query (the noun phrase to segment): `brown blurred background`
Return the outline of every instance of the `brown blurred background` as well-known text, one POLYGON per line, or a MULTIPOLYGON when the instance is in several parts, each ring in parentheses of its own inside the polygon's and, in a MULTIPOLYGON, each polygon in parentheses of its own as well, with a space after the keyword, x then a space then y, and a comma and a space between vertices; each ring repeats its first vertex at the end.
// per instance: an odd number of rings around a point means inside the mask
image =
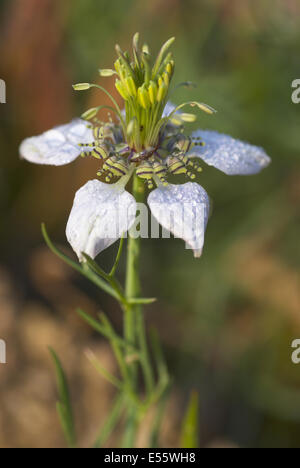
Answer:
MULTIPOLYGON (((200 181, 214 201, 213 215, 209 224, 204 255, 196 261, 179 240, 143 241, 142 276, 145 294, 158 297, 160 301, 147 309, 148 323, 159 330, 175 382, 161 441, 162 446, 178 446, 178 421, 182 420, 190 391, 195 388, 200 394, 201 409, 199 417, 201 446, 280 447, 300 447, 300 366, 291 363, 291 341, 300 337, 299 265, 300 203, 299 121, 300 107, 291 102, 291 82, 300 76, 300 6, 297 0, 114 0, 2 0, 0 4, 0 77, 7 83, 7 104, 0 104, 0 337, 7 342, 7 365, 0 365, 0 447, 58 447, 64 444, 55 411, 56 392, 53 370, 47 347, 52 345, 62 358, 70 379, 81 445, 89 446, 109 410, 114 391, 92 369, 85 356, 85 349, 93 349, 107 368, 114 369, 114 362, 108 346, 75 316, 77 305, 92 314, 104 309, 118 328, 121 323, 120 311, 113 302, 67 268, 48 251, 41 238, 40 223, 45 221, 52 238, 69 251, 64 234, 64 229, 75 191, 95 174, 94 163, 85 161, 58 168, 35 166, 19 160, 18 147, 22 139, 68 121, 94 103, 106 102, 101 95, 90 93, 74 94, 71 83, 97 80, 98 67, 112 67, 116 41, 126 48, 137 30, 155 51, 165 39, 175 34, 176 82, 189 80, 199 83, 196 90, 179 90, 174 97, 175 103, 192 98, 203 100, 220 111, 215 117, 200 116, 199 125, 228 133, 265 147, 274 162, 267 170, 255 177, 228 177, 213 168, 205 167, 200 181)), ((115 246, 99 258, 103 267, 109 267, 115 246)), ((147 431, 146 422, 140 437, 140 446, 147 431)), ((109 79, 105 84, 113 92, 113 84, 109 79)))

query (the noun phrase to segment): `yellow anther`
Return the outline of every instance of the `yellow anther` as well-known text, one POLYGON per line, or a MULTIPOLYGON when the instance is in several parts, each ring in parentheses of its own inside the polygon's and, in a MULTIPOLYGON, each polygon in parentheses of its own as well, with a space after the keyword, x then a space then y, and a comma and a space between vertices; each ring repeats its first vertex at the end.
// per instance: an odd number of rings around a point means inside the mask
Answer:
POLYGON ((189 113, 181 113, 180 116, 182 120, 182 121, 190 123, 195 122, 197 118, 197 116, 193 114, 189 113))
POLYGON ((106 160, 109 156, 109 151, 108 147, 104 144, 101 146, 97 146, 92 150, 91 154, 94 158, 102 160, 106 160))
POLYGON ((170 81, 170 77, 168 73, 166 72, 163 73, 163 77, 164 83, 167 84, 165 85, 169 87, 170 81))
POLYGON ((168 89, 168 87, 162 82, 159 87, 157 97, 157 101, 159 102, 163 101, 163 100, 166 96, 168 89))
POLYGON ((130 75, 129 77, 125 79, 125 82, 126 86, 129 96, 134 97, 136 96, 137 92, 136 86, 134 81, 132 77, 130 75))
POLYGON ((128 135, 132 135, 134 131, 135 124, 135 120, 133 118, 128 124, 127 129, 127 133, 128 135))
POLYGON ((124 69, 123 63, 122 65, 120 58, 119 60, 118 58, 114 64, 116 70, 118 74, 121 79, 121 80, 125 79, 126 73, 124 69))
POLYGON ((205 112, 209 114, 213 114, 217 112, 215 109, 208 105, 203 103, 197 102, 196 101, 191 103, 190 102, 191 107, 197 107, 205 112))
POLYGON ((138 89, 138 97, 140 105, 145 109, 147 109, 149 106, 150 108, 150 101, 148 95, 148 93, 144 86, 143 86, 138 89))
POLYGON ((200 172, 204 171, 203 170, 201 166, 199 166, 199 164, 193 161, 189 160, 188 165, 188 166, 193 168, 195 170, 200 173, 200 172))
POLYGON ((94 118, 94 116, 95 118, 98 112, 98 108, 92 108, 88 110, 82 114, 82 118, 86 120, 90 120, 94 118))
POLYGON ((192 139, 183 135, 182 135, 178 141, 176 142, 175 147, 181 151, 185 153, 189 151, 193 146, 193 142, 192 139))
POLYGON ((146 44, 144 44, 142 48, 142 52, 148 54, 148 55, 150 54, 150 50, 148 45, 146 44))
POLYGON ((113 174, 110 172, 108 172, 105 178, 105 181, 109 183, 113 177, 113 174))
POLYGON ((151 104, 153 105, 157 102, 156 101, 158 90, 157 84, 154 81, 150 81, 149 87, 148 89, 148 93, 151 104))
POLYGON ((169 157, 168 157, 166 162, 169 170, 172 174, 176 175, 185 174, 187 173, 187 170, 185 164, 176 157, 171 156, 169 157))
POLYGON ((169 62, 166 67, 166 72, 171 76, 173 72, 173 67, 172 62, 169 62))
POLYGON ((170 120, 172 124, 178 126, 182 125, 182 121, 179 114, 178 115, 174 114, 170 120))
POLYGON ((115 85, 116 88, 119 93, 124 100, 128 100, 129 98, 127 91, 124 85, 120 80, 116 80, 115 85))
POLYGON ((100 76, 105 77, 109 77, 117 73, 114 70, 110 69, 99 69, 99 72, 100 76))
POLYGON ((87 90, 90 89, 91 85, 90 83, 80 83, 73 85, 73 89, 77 91, 87 90))

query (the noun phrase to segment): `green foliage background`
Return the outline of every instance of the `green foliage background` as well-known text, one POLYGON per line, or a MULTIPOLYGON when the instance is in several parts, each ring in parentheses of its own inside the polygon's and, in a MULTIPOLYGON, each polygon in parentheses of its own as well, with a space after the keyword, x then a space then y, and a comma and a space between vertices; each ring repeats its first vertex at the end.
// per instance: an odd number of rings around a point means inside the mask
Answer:
MULTIPOLYGON (((300 368, 291 363, 291 342, 300 335, 299 267, 300 263, 300 165, 299 158, 300 140, 299 123, 300 107, 291 102, 291 82, 300 76, 300 7, 298 1, 270 0, 152 0, 70 0, 62 2, 54 0, 11 0, 0 3, 0 76, 7 81, 7 104, 0 107, 0 266, 12 277, 15 290, 22 300, 48 301, 30 277, 30 258, 41 245, 40 222, 45 221, 53 237, 65 245, 64 228, 75 190, 95 174, 95 164, 83 161, 62 168, 34 167, 18 159, 18 146, 23 138, 68 120, 103 98, 96 94, 79 95, 72 92, 71 83, 97 80, 97 68, 113 66, 115 42, 128 48, 133 34, 138 31, 155 52, 168 37, 175 35, 176 82, 190 80, 199 84, 196 90, 178 90, 173 100, 201 99, 219 110, 215 117, 200 114, 197 125, 227 133, 264 147, 273 160, 272 165, 256 177, 229 177, 207 166, 198 178, 213 200, 213 212, 208 226, 204 255, 196 261, 180 240, 144 240, 142 276, 145 294, 159 297, 159 302, 148 309, 149 326, 156 326, 164 341, 171 370, 176 377, 179 418, 192 388, 199 391, 201 445, 213 444, 220 440, 247 447, 300 447, 300 368)), ((87 292, 118 321, 118 315, 108 300, 88 288, 85 282, 75 279, 78 288, 87 292)), ((99 260, 109 266, 113 248, 99 260)), ((107 80, 108 87, 113 91, 113 83, 107 80)), ((51 304, 52 314, 59 314, 51 304)))

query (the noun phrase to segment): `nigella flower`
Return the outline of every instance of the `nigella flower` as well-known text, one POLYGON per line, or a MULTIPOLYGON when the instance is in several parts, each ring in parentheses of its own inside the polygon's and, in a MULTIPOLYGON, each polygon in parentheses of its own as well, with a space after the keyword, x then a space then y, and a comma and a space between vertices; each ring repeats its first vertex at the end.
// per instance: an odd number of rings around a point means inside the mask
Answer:
POLYGON ((97 158, 100 165, 97 179, 89 181, 77 192, 67 226, 66 237, 81 261, 83 252, 94 258, 131 228, 136 218, 136 200, 125 188, 132 175, 145 182, 149 191, 148 204, 154 217, 163 227, 184 240, 197 257, 201 255, 209 212, 209 197, 202 186, 192 181, 201 170, 197 158, 229 175, 248 175, 257 173, 270 163, 270 159, 263 149, 212 131, 199 130, 185 137, 184 124, 196 120, 195 114, 181 112, 184 105, 213 114, 214 110, 205 104, 193 101, 175 107, 167 101, 175 64, 172 55, 168 51, 175 38, 164 44, 154 62, 151 57, 148 46, 138 47, 138 33, 133 38, 133 60, 116 45, 118 57, 114 70, 100 70, 100 76, 117 76, 115 86, 125 103, 125 111, 122 111, 112 96, 99 85, 83 83, 74 86, 74 90, 84 90, 96 87, 110 96, 113 106, 99 106, 84 113, 81 119, 77 119, 68 124, 57 127, 39 136, 26 139, 21 145, 20 153, 23 158, 34 163, 60 166, 72 162, 79 156, 97 158), (97 111, 106 107, 116 114, 117 123, 110 116, 108 123, 97 120, 97 111), (171 176, 180 174, 191 180, 183 184, 170 184, 171 176))

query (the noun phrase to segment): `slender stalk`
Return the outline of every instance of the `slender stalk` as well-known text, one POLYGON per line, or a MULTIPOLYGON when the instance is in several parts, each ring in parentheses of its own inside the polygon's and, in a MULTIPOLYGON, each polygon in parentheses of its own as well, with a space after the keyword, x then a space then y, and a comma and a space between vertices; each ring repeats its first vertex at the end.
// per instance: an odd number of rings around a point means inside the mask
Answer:
POLYGON ((109 417, 98 436, 94 444, 94 448, 101 448, 111 434, 118 423, 124 406, 124 396, 121 392, 116 399, 111 412, 110 413, 109 417))
POLYGON ((143 314, 142 307, 140 306, 137 313, 136 322, 137 335, 138 343, 140 351, 140 358, 144 376, 147 395, 149 397, 152 393, 154 389, 154 378, 150 359, 148 349, 147 339, 146 335, 144 315, 143 314))
MULTIPOLYGON (((139 276, 140 244, 140 239, 129 236, 128 243, 128 247, 126 273, 125 296, 127 301, 134 298, 140 297, 141 291, 139 276)), ((124 308, 125 315, 124 324, 124 338, 134 345, 137 343, 136 319, 138 314, 142 313, 140 305, 127 304, 124 308)), ((123 446, 130 448, 134 446, 135 439, 137 428, 138 416, 136 406, 130 405, 127 418, 123 446)), ((144 201, 144 183, 136 176, 134 176, 132 192, 138 203, 144 201)), ((134 361, 129 363, 130 369, 130 375, 132 383, 132 387, 136 390, 137 384, 137 367, 134 361)), ((128 359, 130 357, 128 353, 127 355, 128 359)))
MULTIPOLYGON (((140 258, 140 238, 135 238, 130 236, 128 242, 128 251, 126 276, 125 295, 126 299, 129 304, 124 308, 125 314, 124 335, 126 340, 131 343, 139 349, 140 357, 140 362, 142 367, 147 393, 152 392, 154 385, 154 380, 148 350, 144 322, 142 304, 130 304, 129 300, 141 298, 141 288, 139 276, 140 258)), ((127 425, 123 442, 125 447, 132 447, 134 444, 138 423, 138 419, 139 415, 136 407, 131 406, 128 413, 127 425)), ((133 182, 133 193, 138 203, 142 203, 144 200, 145 186, 142 180, 135 176, 133 182)), ((137 373, 138 369, 135 361, 130 363, 130 373, 133 384, 133 388, 137 391, 137 373)))
POLYGON ((159 438, 162 422, 169 393, 169 387, 166 387, 166 388, 163 393, 162 396, 158 402, 153 424, 149 440, 149 448, 158 448, 159 446, 159 438))

